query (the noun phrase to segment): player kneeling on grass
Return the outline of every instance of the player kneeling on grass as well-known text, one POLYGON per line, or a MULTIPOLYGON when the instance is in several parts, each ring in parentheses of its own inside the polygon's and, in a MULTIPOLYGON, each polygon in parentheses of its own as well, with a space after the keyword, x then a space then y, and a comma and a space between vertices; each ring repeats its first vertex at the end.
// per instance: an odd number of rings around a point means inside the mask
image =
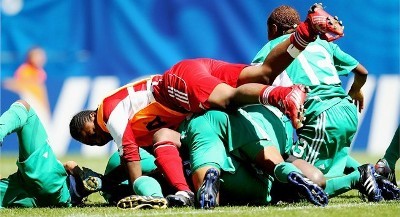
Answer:
POLYGON ((18 146, 19 150, 17 163, 18 171, 5 178, 0 179, 0 207, 68 207, 81 203, 78 201, 74 200, 76 193, 86 196, 92 192, 85 191, 83 187, 82 176, 83 171, 79 167, 65 166, 57 159, 49 143, 47 134, 41 122, 33 108, 25 101, 20 100, 12 104, 9 109, 2 114, 0 118, 0 144, 2 144, 4 137, 15 132, 18 136, 18 146))
MULTIPOLYGON (((280 112, 274 108, 268 109, 264 106, 256 105, 243 107, 234 112, 229 114, 219 111, 208 111, 202 115, 196 116, 181 125, 181 134, 175 136, 181 139, 182 147, 188 148, 193 173, 192 176, 194 187, 197 192, 197 206, 206 209, 219 205, 218 194, 221 188, 221 202, 226 203, 241 204, 255 203, 270 204, 274 199, 272 194, 273 180, 287 184, 294 194, 298 195, 312 203, 319 206, 324 206, 328 204, 328 197, 322 188, 315 183, 324 184, 324 178, 320 172, 315 182, 305 177, 299 169, 291 163, 285 162, 282 156, 286 151, 287 143, 292 142, 292 127, 289 120, 280 112), (256 165, 252 169, 251 165, 256 165)), ((173 132, 169 132, 171 138, 173 132)), ((162 129, 168 131, 169 129, 162 129)))

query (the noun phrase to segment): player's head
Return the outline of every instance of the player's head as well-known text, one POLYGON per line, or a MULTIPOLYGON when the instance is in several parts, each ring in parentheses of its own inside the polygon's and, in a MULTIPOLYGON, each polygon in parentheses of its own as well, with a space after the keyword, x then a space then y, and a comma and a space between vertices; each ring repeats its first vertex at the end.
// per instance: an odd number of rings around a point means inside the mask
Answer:
POLYGON ((285 34, 287 34, 291 33, 295 31, 295 29, 300 22, 300 16, 296 9, 286 5, 282 5, 274 9, 268 18, 267 20, 268 40, 272 40, 285 34))
POLYGON ((85 110, 78 113, 71 119, 69 127, 70 127, 70 133, 73 138, 85 144, 93 146, 102 146, 108 143, 112 138, 110 134, 102 130, 95 120, 96 118, 96 111, 92 110, 85 110))

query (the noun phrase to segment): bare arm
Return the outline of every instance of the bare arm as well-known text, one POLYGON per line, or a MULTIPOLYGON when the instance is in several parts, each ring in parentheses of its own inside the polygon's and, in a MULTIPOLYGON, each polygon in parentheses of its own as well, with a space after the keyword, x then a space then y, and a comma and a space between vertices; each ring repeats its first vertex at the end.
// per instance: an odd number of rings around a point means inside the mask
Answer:
POLYGON ((366 82, 368 73, 367 69, 362 65, 358 64, 356 68, 353 71, 355 75, 353 83, 350 89, 348 95, 352 98, 354 103, 358 108, 359 112, 361 112, 364 107, 364 97, 361 89, 366 82))
POLYGON ((142 171, 140 163, 140 161, 129 161, 131 162, 126 162, 126 166, 130 183, 134 184, 133 183, 134 181, 141 176, 142 176, 142 171))

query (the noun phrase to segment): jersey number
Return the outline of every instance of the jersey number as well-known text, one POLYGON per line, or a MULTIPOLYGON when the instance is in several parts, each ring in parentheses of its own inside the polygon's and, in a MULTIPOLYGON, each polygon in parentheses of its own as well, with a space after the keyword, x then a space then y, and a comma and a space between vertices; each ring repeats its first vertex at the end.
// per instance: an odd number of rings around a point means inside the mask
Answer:
POLYGON ((156 118, 148 123, 146 126, 146 128, 150 131, 161 128, 166 125, 168 124, 160 119, 162 118, 158 116, 156 116, 156 118))

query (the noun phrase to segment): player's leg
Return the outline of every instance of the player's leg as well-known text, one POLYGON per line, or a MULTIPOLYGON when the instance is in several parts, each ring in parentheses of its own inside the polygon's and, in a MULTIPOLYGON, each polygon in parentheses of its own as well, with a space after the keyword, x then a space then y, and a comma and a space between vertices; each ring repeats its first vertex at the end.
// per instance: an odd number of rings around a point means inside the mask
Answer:
POLYGON ((197 192, 196 199, 197 197, 196 206, 202 208, 209 209, 219 205, 219 180, 220 172, 224 171, 229 172, 235 172, 235 167, 231 159, 227 155, 224 144, 222 140, 224 132, 226 132, 226 123, 222 122, 214 126, 209 123, 217 123, 219 119, 227 120, 227 114, 220 111, 207 111, 204 115, 193 117, 189 122, 182 124, 181 135, 182 135, 181 140, 182 144, 189 152, 189 157, 192 170, 192 178, 195 192, 197 192))
POLYGON ((22 100, 18 100, 11 105, 8 110, 3 113, 0 118, 0 141, 2 141, 5 136, 15 132, 18 134, 19 146, 19 158, 21 162, 28 158, 31 153, 35 151, 39 147, 36 147, 46 143, 45 140, 39 142, 35 141, 35 135, 38 131, 39 134, 45 134, 45 131, 39 119, 36 114, 27 102, 22 100))
POLYGON ((397 183, 395 175, 395 166, 400 156, 400 125, 399 125, 391 141, 391 142, 386 150, 385 154, 382 159, 379 159, 375 166, 375 168, 378 174, 386 178, 390 181, 395 185, 397 185, 397 183))
MULTIPOLYGON (((154 184, 154 181, 149 179, 147 176, 139 181, 134 183, 133 188, 128 184, 128 178, 125 172, 125 168, 121 164, 120 157, 117 151, 111 155, 108 161, 104 175, 101 179, 102 181, 102 195, 109 204, 117 205, 120 200, 127 197, 131 200, 139 200, 143 204, 145 200, 142 198, 138 198, 137 196, 154 196, 158 197, 162 195, 158 189, 159 184, 154 184), (153 184, 155 186, 153 190, 149 191, 150 190, 146 187, 153 188, 153 184), (131 196, 135 194, 139 194, 134 197, 128 197, 131 196), (149 183, 149 185, 145 185, 141 183, 149 183)), ((154 173, 157 168, 154 162, 155 159, 153 155, 152 155, 145 150, 141 148, 139 148, 141 158, 140 162, 143 174, 146 175, 154 173)), ((126 201, 125 208, 132 208, 127 205, 128 203, 132 205, 136 203, 129 203, 127 198, 126 201)), ((150 204, 153 202, 151 198, 147 198, 150 204)), ((159 198, 155 198, 155 200, 159 201, 159 198)))
POLYGON ((155 133, 153 137, 153 141, 154 143, 153 147, 155 158, 156 156, 155 162, 158 168, 162 173, 167 181, 172 187, 176 189, 175 195, 168 195, 167 198, 170 202, 170 206, 194 206, 194 194, 190 188, 188 184, 184 175, 183 165, 181 157, 178 149, 180 146, 180 134, 172 129, 162 128, 155 133))
POLYGON ((18 172, 19 176, 25 181, 24 187, 31 197, 37 198, 37 206, 69 206, 69 194, 66 182, 66 172, 63 166, 57 159, 48 142, 48 136, 40 120, 33 109, 24 101, 18 101, 11 105, 9 109, 0 117, 1 131, 2 137, 13 132, 17 132, 19 143, 19 157, 17 162, 18 172))
MULTIPOLYGON (((274 144, 269 141, 262 141, 264 147, 259 151, 254 160, 257 166, 261 169, 268 174, 272 174, 276 177, 279 182, 283 183, 287 183, 292 186, 301 196, 310 202, 316 205, 320 206, 324 206, 328 204, 328 198, 326 194, 323 189, 305 176, 303 175, 302 171, 293 164, 288 162, 284 161, 280 153, 274 144), (271 173, 271 169, 274 171, 271 173)), ((258 144, 250 144, 252 145, 242 146, 241 151, 248 157, 245 157, 251 159, 255 157, 251 153, 253 153, 258 144)))
POLYGON ((136 194, 120 199, 117 204, 117 207, 124 209, 137 209, 144 208, 163 209, 167 208, 168 203, 167 199, 164 198, 160 184, 154 178, 147 176, 142 176, 136 179, 133 184, 133 188, 136 194))
MULTIPOLYGON (((296 166, 291 163, 284 161, 282 154, 285 153, 285 149, 287 142, 288 133, 291 133, 291 128, 287 129, 282 121, 278 119, 274 113, 263 107, 260 107, 259 113, 253 113, 255 108, 247 107, 239 110, 242 116, 244 117, 241 126, 245 126, 245 122, 250 124, 246 128, 253 129, 254 133, 246 133, 250 137, 249 141, 254 141, 246 144, 237 144, 235 148, 239 148, 242 158, 249 160, 255 163, 257 167, 267 174, 273 175, 277 180, 283 183, 288 183, 294 186, 296 190, 308 200, 317 205, 326 205, 328 201, 323 189, 304 176, 300 170, 296 166), (262 114, 262 118, 257 116, 262 114)), ((233 143, 240 140, 233 135, 233 143)))

